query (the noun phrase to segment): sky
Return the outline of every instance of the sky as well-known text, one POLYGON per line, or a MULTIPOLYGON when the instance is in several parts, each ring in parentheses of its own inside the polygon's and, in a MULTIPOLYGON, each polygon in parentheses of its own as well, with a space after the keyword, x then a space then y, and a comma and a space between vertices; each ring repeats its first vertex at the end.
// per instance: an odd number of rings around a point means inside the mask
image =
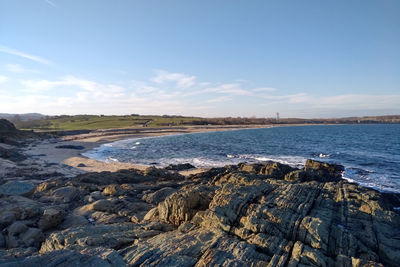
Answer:
POLYGON ((108 0, 0 0, 0 113, 22 113, 37 112, 49 115, 70 114, 168 114, 210 117, 275 117, 277 112, 283 117, 319 118, 395 114, 400 114, 400 0, 305 0, 301 1, 278 0, 274 1, 240 0, 157 0, 108 0))

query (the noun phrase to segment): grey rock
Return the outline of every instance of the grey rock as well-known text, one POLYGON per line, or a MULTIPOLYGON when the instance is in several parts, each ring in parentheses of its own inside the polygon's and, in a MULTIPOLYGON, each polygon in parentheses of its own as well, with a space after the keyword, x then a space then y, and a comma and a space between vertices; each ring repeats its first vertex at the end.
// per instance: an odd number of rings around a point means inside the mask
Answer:
POLYGON ((88 225, 89 223, 88 218, 87 220, 84 216, 72 214, 70 214, 65 217, 63 222, 59 225, 60 229, 65 229, 88 225))
POLYGON ((192 188, 187 188, 187 190, 182 190, 173 194, 167 198, 162 202, 158 204, 158 208, 159 218, 164 221, 177 225, 180 225, 180 223, 191 220, 191 219, 197 211, 207 209, 209 204, 211 200, 209 188, 207 187, 201 186, 199 187, 192 188))
POLYGON ((45 237, 41 230, 37 228, 29 228, 28 230, 24 232, 21 236, 21 239, 26 246, 29 247, 34 247, 39 248, 42 241, 43 242, 45 239, 45 237))
POLYGON ((183 163, 185 164, 171 164, 168 166, 164 168, 167 170, 180 171, 196 168, 196 167, 191 164, 187 163, 183 163))
POLYGON ((1 229, 9 225, 15 221, 16 219, 15 213, 11 211, 7 210, 0 213, 0 229, 1 229))
POLYGON ((7 228, 7 231, 9 235, 17 235, 21 233, 26 231, 28 228, 25 224, 19 221, 18 221, 16 222, 15 222, 7 228))
POLYGON ((25 182, 14 181, 10 181, 0 186, 0 193, 4 194, 5 195, 21 195, 25 196, 30 194, 33 193, 34 189, 35 189, 35 185, 31 183, 25 182))
POLYGON ((64 203, 70 202, 74 200, 78 197, 79 193, 79 191, 76 187, 70 186, 65 186, 67 187, 62 187, 57 189, 53 192, 53 196, 58 200, 64 203))
POLYGON ((60 249, 80 249, 84 247, 103 247, 117 249, 132 244, 134 240, 145 237, 153 236, 159 233, 159 231, 149 230, 145 230, 137 225, 132 223, 125 223, 127 224, 103 225, 98 225, 94 226, 92 225, 68 229, 50 234, 42 245, 40 251, 42 253, 60 249))
POLYGON ((178 191, 179 190, 169 187, 165 187, 155 192, 148 194, 145 195, 141 198, 145 201, 152 204, 157 204, 164 200, 165 198, 178 191))
POLYGON ((38 223, 39 228, 43 230, 46 230, 55 227, 60 224, 63 220, 65 215, 65 213, 63 210, 55 208, 46 208, 43 213, 43 215, 38 223))

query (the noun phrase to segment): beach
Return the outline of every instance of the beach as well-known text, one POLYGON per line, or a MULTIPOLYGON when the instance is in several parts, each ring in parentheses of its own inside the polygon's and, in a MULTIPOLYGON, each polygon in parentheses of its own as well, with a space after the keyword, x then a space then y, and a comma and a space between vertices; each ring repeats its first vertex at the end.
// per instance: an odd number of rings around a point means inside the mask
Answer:
MULTIPOLYGON (((47 139, 35 142, 23 149, 24 153, 38 160, 44 164, 59 164, 60 170, 65 172, 65 165, 72 167, 76 170, 83 172, 97 172, 108 171, 113 172, 124 169, 134 169, 144 170, 149 167, 144 165, 107 161, 109 162, 102 162, 82 156, 83 153, 104 144, 126 139, 163 136, 170 135, 193 133, 209 132, 226 131, 242 129, 247 129, 268 128, 273 126, 265 125, 235 125, 231 126, 199 126, 172 128, 158 128, 148 129, 144 128, 134 129, 111 129, 94 131, 90 133, 69 135, 62 136, 58 138, 47 139), (57 148, 61 146, 71 148, 57 148)), ((203 169, 196 169, 198 170, 183 171, 182 174, 191 174, 205 170, 203 169)))

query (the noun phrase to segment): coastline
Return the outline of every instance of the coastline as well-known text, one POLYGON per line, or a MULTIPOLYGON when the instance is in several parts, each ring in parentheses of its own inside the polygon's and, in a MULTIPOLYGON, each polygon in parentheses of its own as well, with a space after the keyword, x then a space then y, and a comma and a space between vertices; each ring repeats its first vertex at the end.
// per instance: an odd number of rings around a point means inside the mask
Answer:
MULTIPOLYGON (((0 202, 2 206, 0 213, 0 265, 11 266, 19 265, 36 266, 44 262, 52 266, 62 261, 66 266, 75 265, 78 260, 83 266, 104 263, 115 266, 136 265, 172 265, 180 266, 207 265, 217 265, 228 259, 238 265, 266 265, 281 266, 312 262, 316 266, 332 266, 337 263, 342 266, 395 266, 399 259, 400 241, 400 201, 399 194, 379 192, 342 179, 343 166, 311 160, 307 160, 304 166, 296 168, 277 162, 261 164, 242 164, 222 167, 191 175, 164 168, 129 169, 137 166, 130 164, 100 162, 80 156, 82 152, 105 143, 130 138, 159 136, 178 133, 174 131, 153 131, 148 133, 98 136, 79 138, 27 139, 20 145, 30 145, 26 148, 9 145, 1 145, 9 154, 1 162, 7 172, 0 186, 0 202)), ((190 132, 212 131, 197 129, 190 132)), ((192 174, 199 169, 191 169, 192 174)))
MULTIPOLYGON (((98 161, 84 156, 81 154, 104 144, 122 140, 136 138, 157 137, 171 135, 210 132, 228 131, 250 129, 270 128, 276 126, 270 125, 246 125, 245 127, 241 125, 234 125, 230 126, 219 127, 213 126, 197 126, 174 128, 164 128, 148 129, 144 128, 136 129, 118 129, 100 130, 90 133, 65 136, 55 139, 45 140, 31 144, 27 148, 23 149, 24 153, 33 158, 39 159, 45 164, 59 164, 61 169, 63 164, 81 172, 101 172, 105 171, 114 172, 121 170, 136 168, 134 169, 144 170, 150 167, 145 165, 115 162, 106 162, 98 161), (72 148, 56 148, 60 146, 69 146, 72 148)), ((208 169, 197 168, 192 170, 179 172, 184 175, 188 175, 198 173, 208 169)))

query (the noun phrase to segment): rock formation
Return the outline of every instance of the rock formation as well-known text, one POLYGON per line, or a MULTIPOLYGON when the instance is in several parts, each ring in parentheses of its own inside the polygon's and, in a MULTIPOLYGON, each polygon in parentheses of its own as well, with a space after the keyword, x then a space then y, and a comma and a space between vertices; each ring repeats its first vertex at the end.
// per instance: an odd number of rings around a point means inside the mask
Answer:
POLYGON ((106 172, 82 174, 72 178, 59 178, 47 180, 23 195, 4 195, 0 197, 0 266, 37 266, 44 263, 48 266, 215 266, 397 266, 400 261, 400 195, 382 193, 353 184, 341 179, 342 167, 309 160, 303 169, 295 169, 289 166, 274 162, 262 164, 242 164, 217 168, 198 174, 185 177, 172 170, 151 168, 145 171, 132 169, 113 173, 106 172))

